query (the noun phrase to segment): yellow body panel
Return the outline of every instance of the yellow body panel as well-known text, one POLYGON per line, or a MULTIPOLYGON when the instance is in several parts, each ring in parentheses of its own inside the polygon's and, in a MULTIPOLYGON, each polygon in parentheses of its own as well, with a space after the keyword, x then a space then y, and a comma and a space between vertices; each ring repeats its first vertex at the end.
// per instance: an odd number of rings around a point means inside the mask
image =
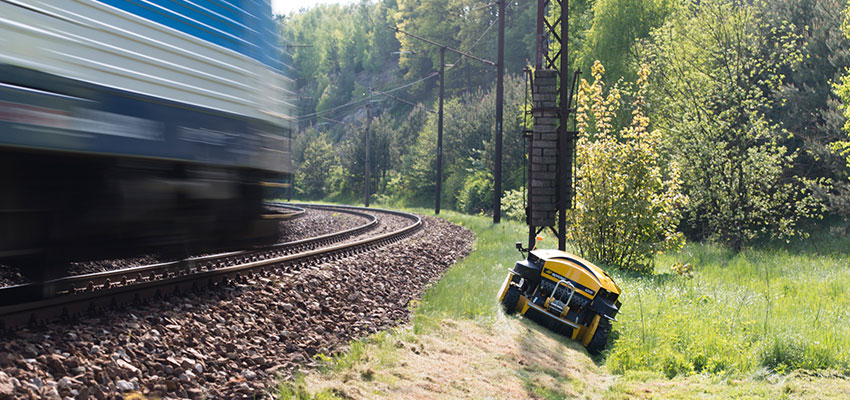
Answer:
POLYGON ((523 315, 527 310, 528 308, 528 300, 526 297, 521 295, 518 304, 517 309, 521 311, 523 315))
POLYGON ((590 343, 598 327, 600 319, 600 315, 595 315, 590 325, 584 329, 583 335, 581 341, 584 346, 588 346, 590 343))
POLYGON ((499 300, 500 304, 503 301, 508 288, 509 288, 512 278, 514 274, 509 272, 502 286, 499 296, 499 300))
POLYGON ((593 291, 592 295, 580 289, 575 292, 588 298, 592 299, 601 288, 616 294, 620 295, 620 288, 603 270, 591 263, 575 255, 558 250, 536 250, 532 253, 544 261, 544 267, 541 275, 546 278, 557 282, 563 278, 567 278, 593 291))

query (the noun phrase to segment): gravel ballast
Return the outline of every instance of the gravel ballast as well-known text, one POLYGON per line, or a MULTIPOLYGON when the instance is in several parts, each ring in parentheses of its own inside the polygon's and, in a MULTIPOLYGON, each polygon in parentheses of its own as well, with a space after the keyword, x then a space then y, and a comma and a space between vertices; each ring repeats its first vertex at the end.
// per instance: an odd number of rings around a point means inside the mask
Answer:
POLYGON ((409 302, 420 297, 422 290, 471 249, 472 235, 463 228, 435 218, 423 217, 425 228, 408 239, 372 252, 327 263, 309 270, 274 274, 199 292, 165 298, 140 307, 129 307, 73 323, 57 324, 35 330, 22 330, 6 336, 0 346, 0 398, 120 398, 129 392, 136 391, 151 397, 172 398, 262 398, 274 391, 275 378, 289 375, 298 366, 311 363, 317 353, 330 354, 352 340, 407 321, 410 315, 409 302))

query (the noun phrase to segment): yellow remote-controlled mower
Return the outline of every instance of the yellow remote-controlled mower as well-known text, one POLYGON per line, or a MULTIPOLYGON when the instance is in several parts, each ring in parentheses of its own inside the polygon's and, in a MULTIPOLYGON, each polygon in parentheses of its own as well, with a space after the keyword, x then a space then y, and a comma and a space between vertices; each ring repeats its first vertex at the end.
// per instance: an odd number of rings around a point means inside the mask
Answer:
MULTIPOLYGON (((500 291, 500 301, 507 314, 519 313, 551 329, 581 342, 587 349, 590 354, 597 355, 605 348, 611 328, 611 323, 619 311, 621 304, 618 298, 621 292, 619 287, 606 272, 593 264, 575 255, 559 250, 536 250, 536 246, 523 261, 518 261, 508 275, 500 291)), ((521 243, 517 243, 517 249, 524 253, 521 243)))

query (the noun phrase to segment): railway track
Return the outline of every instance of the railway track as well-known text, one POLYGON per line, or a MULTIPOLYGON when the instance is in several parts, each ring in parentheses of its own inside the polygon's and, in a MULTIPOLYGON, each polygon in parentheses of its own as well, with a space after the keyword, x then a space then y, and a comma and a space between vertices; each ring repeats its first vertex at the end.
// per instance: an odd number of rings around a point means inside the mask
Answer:
MULTIPOLYGON (((0 288, 0 331, 11 331, 27 325, 35 325, 56 320, 69 319, 89 311, 143 302, 156 297, 241 280, 254 275, 267 275, 274 271, 293 272, 311 266, 365 252, 399 241, 413 234, 422 227, 422 220, 416 215, 389 210, 343 206, 295 205, 295 206, 337 211, 367 217, 365 224, 343 231, 302 240, 247 250, 197 257, 176 261, 62 278, 40 284, 27 284, 0 288), (401 217, 411 221, 408 225, 390 232, 346 242, 377 227, 380 220, 368 211, 401 217)), ((288 213, 299 213, 294 209, 288 213)))
POLYGON ((273 202, 265 202, 266 206, 269 206, 277 209, 276 212, 268 214, 263 214, 262 217, 264 219, 293 219, 298 218, 306 214, 306 208, 288 204, 284 204, 273 202))

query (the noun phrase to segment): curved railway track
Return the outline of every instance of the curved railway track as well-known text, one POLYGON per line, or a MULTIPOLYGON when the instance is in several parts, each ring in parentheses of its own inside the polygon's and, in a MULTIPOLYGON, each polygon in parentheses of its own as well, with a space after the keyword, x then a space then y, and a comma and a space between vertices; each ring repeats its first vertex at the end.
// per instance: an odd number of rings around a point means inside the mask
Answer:
MULTIPOLYGON (((311 266, 365 252, 399 241, 413 234, 422 227, 422 220, 416 215, 390 210, 344 206, 330 206, 297 204, 295 208, 305 207, 349 213, 367 218, 365 224, 343 231, 302 240, 247 250, 190 258, 183 260, 62 278, 40 284, 27 284, 0 288, 0 331, 10 331, 23 326, 70 318, 88 311, 140 302, 163 295, 213 286, 259 274, 266 275, 274 271, 293 272, 311 266), (348 242, 344 242, 378 227, 379 219, 366 211, 399 216, 410 220, 410 224, 397 230, 348 242)), ((277 206, 290 207, 282 204, 271 204, 277 206)), ((299 214, 298 210, 292 210, 292 214, 299 214)))

